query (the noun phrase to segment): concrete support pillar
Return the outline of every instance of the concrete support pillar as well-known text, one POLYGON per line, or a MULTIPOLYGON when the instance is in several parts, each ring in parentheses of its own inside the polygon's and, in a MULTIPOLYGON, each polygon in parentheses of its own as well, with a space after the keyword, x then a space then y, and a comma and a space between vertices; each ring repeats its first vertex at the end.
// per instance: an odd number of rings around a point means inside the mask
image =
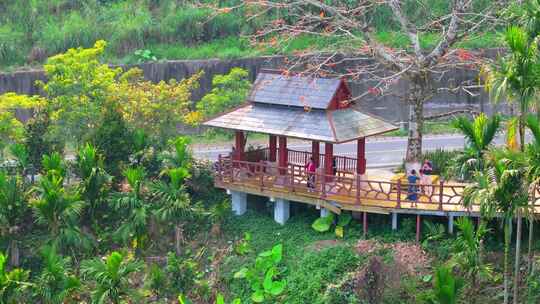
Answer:
POLYGON ((392 230, 397 230, 398 222, 398 216, 396 212, 394 212, 391 214, 392 218, 392 230))
POLYGON ((448 232, 449 234, 453 234, 454 230, 454 215, 450 214, 449 213, 448 220, 448 232))
POLYGON ((239 216, 244 214, 246 212, 247 208, 247 193, 235 191, 231 191, 232 209, 234 213, 234 214, 239 216))
POLYGON ((288 200, 280 199, 276 199, 274 205, 274 220, 278 223, 282 225, 284 225, 287 220, 289 219, 290 215, 290 203, 288 200))
POLYGON ((367 213, 368 212, 363 212, 363 229, 364 237, 366 237, 368 232, 367 214, 367 213))
POLYGON ((359 138, 357 142, 357 171, 358 175, 362 175, 365 174, 366 170, 365 148, 365 138, 359 138))
POLYGON ((330 213, 330 211, 329 210, 325 208, 321 208, 320 211, 320 217, 325 217, 329 215, 330 213))

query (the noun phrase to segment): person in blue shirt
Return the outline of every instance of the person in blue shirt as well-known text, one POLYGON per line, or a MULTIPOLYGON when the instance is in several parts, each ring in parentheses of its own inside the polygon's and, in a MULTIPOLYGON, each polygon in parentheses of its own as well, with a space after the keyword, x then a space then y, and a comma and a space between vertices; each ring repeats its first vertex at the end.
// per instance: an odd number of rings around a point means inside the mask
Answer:
POLYGON ((407 177, 408 183, 408 192, 407 199, 411 201, 415 207, 417 206, 418 196, 418 189, 417 182, 419 179, 418 174, 417 176, 416 170, 412 169, 407 177))

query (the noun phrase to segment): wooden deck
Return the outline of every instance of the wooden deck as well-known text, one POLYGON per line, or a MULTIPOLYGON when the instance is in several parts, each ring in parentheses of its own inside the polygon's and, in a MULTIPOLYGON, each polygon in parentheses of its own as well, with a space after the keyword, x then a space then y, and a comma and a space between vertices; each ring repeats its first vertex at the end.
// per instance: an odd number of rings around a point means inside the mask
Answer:
MULTIPOLYGON (((335 176, 317 174, 315 178, 316 182, 315 190, 308 192, 307 181, 307 176, 302 166, 291 164, 286 168, 279 168, 272 164, 260 162, 233 161, 229 159, 220 158, 216 175, 216 186, 221 188, 274 198, 280 198, 324 207, 335 213, 339 213, 343 210, 360 211, 387 214, 392 212, 421 214, 444 215, 452 214, 456 215, 463 214, 474 216, 479 215, 479 206, 473 206, 466 208, 463 204, 463 191, 467 185, 458 183, 442 182, 418 188, 418 199, 416 203, 407 199, 409 186, 400 182, 391 182, 390 179, 365 180, 347 172, 342 172, 335 176)), ((535 213, 540 213, 540 202, 536 200, 535 213)))

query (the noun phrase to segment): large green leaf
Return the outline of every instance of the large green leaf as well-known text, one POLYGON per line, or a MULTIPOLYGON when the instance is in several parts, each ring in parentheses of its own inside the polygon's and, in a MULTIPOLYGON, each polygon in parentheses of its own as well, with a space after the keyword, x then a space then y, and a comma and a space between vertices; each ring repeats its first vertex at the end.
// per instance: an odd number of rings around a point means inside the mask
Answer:
POLYGON ((273 247, 271 251, 272 253, 272 259, 275 264, 278 264, 282 259, 283 246, 282 244, 278 244, 273 247))
POLYGON ((252 301, 256 303, 262 303, 264 300, 264 294, 262 290, 257 290, 256 292, 252 293, 251 298, 252 301))
POLYGON ((312 223, 312 228, 317 231, 320 232, 325 232, 329 231, 333 223, 334 219, 334 215, 332 213, 327 216, 319 218, 312 223))
POLYGON ((284 280, 280 280, 282 281, 275 281, 272 283, 272 287, 269 292, 272 296, 279 296, 284 290, 286 286, 286 281, 284 280))

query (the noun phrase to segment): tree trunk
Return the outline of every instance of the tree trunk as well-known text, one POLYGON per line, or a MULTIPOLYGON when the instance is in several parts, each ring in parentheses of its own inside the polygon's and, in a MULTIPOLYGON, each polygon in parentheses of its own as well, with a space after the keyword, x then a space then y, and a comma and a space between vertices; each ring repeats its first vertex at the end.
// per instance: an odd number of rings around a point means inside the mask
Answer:
POLYGON ((518 124, 519 134, 520 146, 520 150, 522 153, 525 149, 525 119, 524 115, 526 114, 521 114, 519 120, 518 124))
POLYGON ((504 231, 505 236, 504 260, 504 299, 503 304, 509 304, 509 287, 510 269, 509 265, 510 251, 511 233, 510 231, 512 223, 512 218, 508 218, 504 220, 506 221, 504 231))
POLYGON ((534 216, 532 213, 529 218, 529 228, 528 245, 528 249, 527 270, 527 275, 530 275, 532 272, 532 267, 534 256, 534 248, 533 250, 534 242, 534 216))
POLYGON ((428 92, 428 83, 427 81, 428 75, 418 74, 410 78, 411 84, 408 102, 409 106, 408 139, 406 157, 406 170, 409 171, 412 169, 419 170, 422 152, 422 133, 424 120, 423 117, 423 104, 428 92))
POLYGON ((181 246, 183 242, 183 229, 181 224, 177 224, 175 227, 175 249, 177 256, 180 256, 182 253, 182 246, 181 246))
POLYGON ((10 247, 9 253, 10 251, 10 264, 12 267, 16 267, 20 266, 20 253, 18 243, 16 240, 11 240, 10 242, 9 249, 10 247))
POLYGON ((517 217, 516 240, 516 248, 515 259, 514 278, 513 303, 518 304, 519 291, 520 265, 520 257, 522 229, 522 218, 521 213, 519 210, 517 213, 517 217))

